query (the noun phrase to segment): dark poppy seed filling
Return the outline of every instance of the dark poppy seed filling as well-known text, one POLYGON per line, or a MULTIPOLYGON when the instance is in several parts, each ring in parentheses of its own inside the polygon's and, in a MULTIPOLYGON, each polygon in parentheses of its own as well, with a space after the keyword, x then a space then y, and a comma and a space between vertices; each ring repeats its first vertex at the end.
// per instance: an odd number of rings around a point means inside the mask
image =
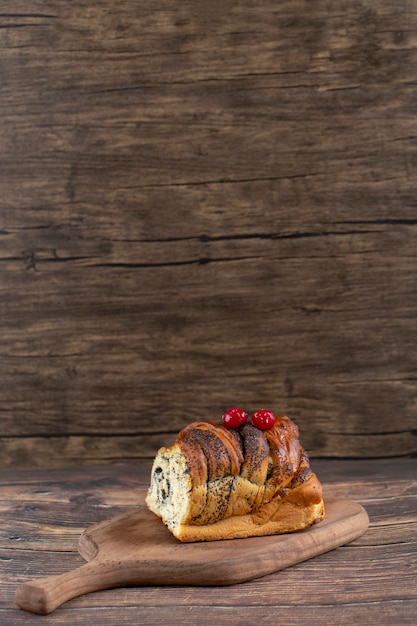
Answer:
POLYGON ((167 478, 165 482, 165 487, 162 487, 161 490, 161 495, 163 500, 167 499, 169 497, 170 491, 170 482, 168 478, 167 478))

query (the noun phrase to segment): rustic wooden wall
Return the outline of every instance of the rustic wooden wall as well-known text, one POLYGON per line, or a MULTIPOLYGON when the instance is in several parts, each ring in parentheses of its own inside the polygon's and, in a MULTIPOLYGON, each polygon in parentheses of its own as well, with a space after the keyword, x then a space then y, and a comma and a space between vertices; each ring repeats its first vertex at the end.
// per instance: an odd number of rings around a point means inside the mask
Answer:
POLYGON ((229 405, 238 404, 249 410, 264 407, 289 414, 300 426, 303 442, 313 457, 400 456, 416 452, 417 210, 417 7, 414 0, 243 0, 227 2, 195 0, 100 0, 3 0, 0 15, 0 242, 1 352, 0 369, 0 465, 52 465, 150 457, 192 418, 218 419, 229 405))

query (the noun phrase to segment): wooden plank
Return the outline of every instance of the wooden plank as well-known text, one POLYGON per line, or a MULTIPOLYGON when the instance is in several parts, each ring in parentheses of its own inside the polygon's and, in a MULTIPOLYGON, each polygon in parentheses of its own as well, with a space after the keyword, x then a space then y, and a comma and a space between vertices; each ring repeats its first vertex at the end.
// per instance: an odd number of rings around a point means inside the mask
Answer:
MULTIPOLYGON (((250 620, 256 613, 261 623, 272 624, 279 618, 286 623, 302 624, 309 619, 314 623, 356 623, 365 612, 369 624, 412 623, 415 618, 415 526, 417 519, 415 480, 415 459, 392 460, 342 461, 321 460, 314 463, 327 489, 362 501, 369 511, 371 524, 369 532, 351 544, 286 570, 285 575, 277 574, 231 587, 221 594, 214 588, 172 587, 129 588, 104 591, 78 598, 48 618, 52 624, 71 623, 113 623, 116 615, 119 623, 136 624, 139 619, 145 623, 162 623, 171 613, 170 624, 195 623, 196 615, 223 623, 250 620)), ((12 607, 16 586, 38 576, 68 572, 82 562, 76 553, 76 530, 107 512, 109 517, 121 506, 131 507, 136 489, 141 493, 147 482, 149 464, 63 469, 3 469, 0 478, 0 505, 2 521, 0 529, 0 566, 5 574, 0 577, 0 623, 27 624, 28 615, 12 607), (19 523, 20 541, 12 539, 13 520, 19 523), (40 500, 36 505, 36 492, 40 500)))
POLYGON ((410 0, 346 1, 341 9, 326 2, 244 0, 235 6, 158 3, 120 0, 117 12, 109 1, 93 7, 85 0, 76 0, 67 6, 54 2, 8 0, 0 16, 1 81, 0 204, 0 398, 0 466, 82 464, 152 457, 160 445, 193 417, 216 418, 232 403, 254 408, 263 405, 288 413, 300 426, 308 452, 317 457, 401 456, 416 453, 416 316, 415 115, 416 13, 410 0))
MULTIPOLYGON (((90 436, 20 437, 5 437, 0 439, 2 447, 2 463, 4 467, 26 466, 51 467, 70 466, 76 463, 81 465, 102 464, 114 460, 134 463, 141 459, 152 459, 159 447, 172 442, 174 435, 144 435, 113 436, 109 437, 90 436)), ((393 457, 414 452, 413 437, 408 432, 402 433, 377 436, 372 434, 361 437, 357 435, 340 435, 327 438, 332 448, 322 455, 323 459, 328 453, 329 457, 335 456, 333 450, 370 457, 377 456, 382 445, 393 457), (366 442, 372 441, 372 447, 366 442)), ((314 443, 306 448, 310 454, 319 454, 320 446, 314 447, 314 443)), ((308 444, 309 438, 305 436, 304 441, 308 444)))
MULTIPOLYGON (((325 608, 333 607, 334 614, 348 613, 353 617, 355 604, 372 609, 377 605, 381 614, 396 606, 400 616, 406 619, 415 601, 415 592, 412 584, 416 571, 410 566, 415 550, 415 544, 407 548, 397 545, 393 551, 383 546, 377 553, 375 547, 367 548, 342 548, 304 564, 297 565, 282 574, 271 575, 254 581, 227 588, 227 593, 219 594, 218 588, 199 588, 185 587, 178 594, 178 588, 170 587, 159 590, 157 604, 155 600, 155 588, 146 587, 100 592, 74 600, 65 607, 66 616, 72 616, 73 610, 80 611, 86 617, 95 610, 105 607, 112 613, 117 608, 121 615, 128 617, 128 610, 133 604, 139 612, 147 609, 162 616, 170 608, 176 615, 192 606, 198 606, 202 610, 207 606, 215 607, 223 619, 231 609, 238 615, 246 615, 249 609, 260 610, 267 620, 277 606, 296 606, 304 617, 312 608, 311 598, 315 597, 313 605, 322 615, 325 608), (387 568, 387 558, 390 558, 391 568, 387 568), (393 571, 397 580, 393 585, 393 571)), ((75 556, 65 562, 65 555, 49 554, 49 559, 45 560, 46 552, 36 552, 36 558, 30 560, 32 570, 36 566, 37 573, 59 573, 73 567, 76 562, 75 556)), ((26 576, 5 580, 2 586, 3 608, 11 607, 15 586, 32 575, 26 567, 26 576)), ((21 551, 21 569, 27 561, 28 555, 21 551)), ((6 553, 3 557, 3 565, 8 565, 6 553)), ((20 563, 13 559, 16 568, 20 563)))
MULTIPOLYGON (((208 626, 220 620, 222 624, 235 625, 237 619, 246 620, 246 623, 275 624, 277 620, 284 622, 290 626, 301 626, 307 618, 315 626, 325 623, 334 623, 335 618, 341 626, 349 626, 353 623, 359 623, 363 617, 363 605, 355 604, 344 607, 324 606, 313 605, 307 608, 280 604, 267 608, 260 606, 247 608, 243 611, 237 611, 234 606, 228 609, 206 606, 178 607, 174 606, 161 608, 126 607, 123 614, 127 624, 134 624, 138 622, 156 626, 162 622, 183 626, 194 626, 196 622, 208 626)), ((415 600, 404 601, 400 614, 398 602, 376 603, 367 607, 367 620, 369 624, 377 624, 383 626, 391 626, 398 618, 402 619, 401 624, 413 626, 415 622, 414 617, 417 606, 415 600)), ((120 611, 111 607, 104 609, 87 609, 80 614, 75 611, 69 612, 71 623, 75 626, 83 626, 84 622, 101 624, 105 626, 111 626, 120 619, 120 611)), ((22 613, 15 617, 15 611, 4 611, 5 623, 12 623, 17 626, 27 624, 27 617, 22 613)), ((67 624, 68 615, 56 614, 51 619, 50 624, 67 624)))

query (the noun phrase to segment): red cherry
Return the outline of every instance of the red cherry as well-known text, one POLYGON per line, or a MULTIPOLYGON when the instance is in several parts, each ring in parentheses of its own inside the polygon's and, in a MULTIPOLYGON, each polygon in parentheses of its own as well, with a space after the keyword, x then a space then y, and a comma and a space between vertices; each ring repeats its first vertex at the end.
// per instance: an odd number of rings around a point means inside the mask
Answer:
POLYGON ((229 429, 237 428, 247 421, 248 417, 247 413, 241 409, 237 407, 231 407, 222 417, 223 426, 229 429))
POLYGON ((265 409, 261 409, 252 414, 252 422, 254 426, 261 430, 267 430, 273 427, 276 421, 274 414, 270 411, 265 409))

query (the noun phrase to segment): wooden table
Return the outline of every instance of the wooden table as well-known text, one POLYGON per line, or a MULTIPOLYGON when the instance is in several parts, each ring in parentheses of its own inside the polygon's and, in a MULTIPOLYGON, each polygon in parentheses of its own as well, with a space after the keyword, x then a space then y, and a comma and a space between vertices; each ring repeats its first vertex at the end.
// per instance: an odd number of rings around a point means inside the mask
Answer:
POLYGON ((337 625, 372 624, 403 625, 416 623, 417 605, 417 463, 415 458, 374 460, 316 460, 312 464, 322 481, 327 495, 345 496, 363 503, 370 517, 369 531, 353 543, 278 573, 250 582, 228 587, 176 587, 122 588, 98 592, 72 600, 48 616, 37 616, 14 607, 14 593, 21 583, 51 574, 58 574, 76 567, 83 562, 76 549, 78 536, 87 526, 133 508, 148 482, 150 463, 66 468, 62 469, 7 469, 1 471, 0 486, 1 529, 0 538, 0 622, 3 626, 11 624, 125 625, 162 624, 234 624, 337 625))

